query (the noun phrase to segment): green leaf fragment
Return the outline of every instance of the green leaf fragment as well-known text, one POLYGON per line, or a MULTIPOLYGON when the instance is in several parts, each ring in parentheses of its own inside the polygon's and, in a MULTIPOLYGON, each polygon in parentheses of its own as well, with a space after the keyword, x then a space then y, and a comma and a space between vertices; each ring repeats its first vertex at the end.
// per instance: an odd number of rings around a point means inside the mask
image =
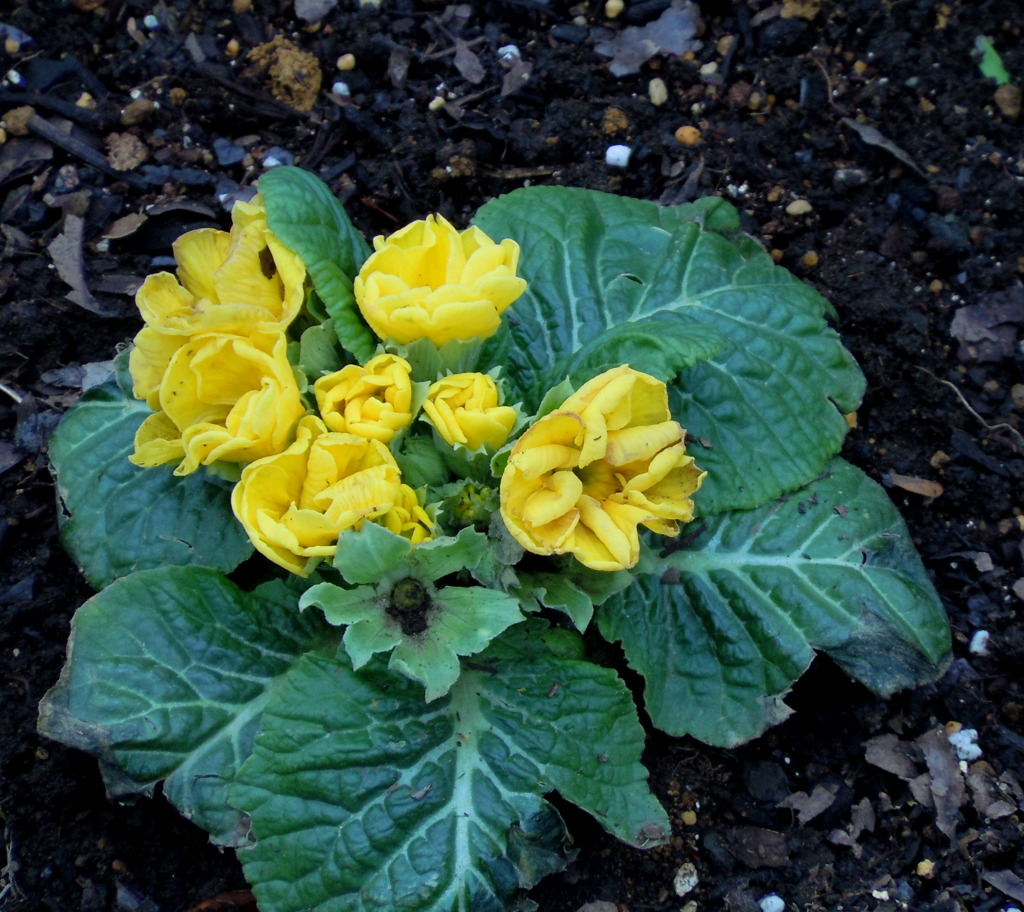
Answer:
POLYGON ((333 320, 333 327, 340 343, 362 363, 372 358, 378 340, 361 318, 353 293, 353 281, 371 248, 351 223, 346 212, 325 183, 314 175, 299 168, 287 166, 267 171, 259 180, 259 189, 264 199, 269 227, 279 240, 298 255, 308 271, 317 294, 333 320))
POLYGON ((73 618, 67 663, 59 680, 40 703, 40 733, 98 757, 108 791, 115 796, 150 792, 161 779, 164 793, 182 814, 209 831, 215 843, 241 846, 248 839, 244 818, 228 801, 227 786, 250 752, 264 705, 301 656, 323 645, 332 632, 315 616, 299 616, 295 591, 281 583, 266 584, 252 593, 244 592, 215 571, 203 568, 167 568, 142 571, 113 583, 82 606, 73 618))
POLYGON ((186 477, 173 476, 172 467, 140 468, 127 461, 134 450, 134 434, 151 410, 112 382, 88 391, 74 408, 67 413, 51 439, 50 452, 61 509, 62 542, 96 590, 137 570, 170 565, 200 565, 229 572, 253 552, 252 546, 230 507, 231 487, 209 472, 201 471, 186 477))
POLYGON ((418 688, 373 663, 358 674, 337 659, 311 655, 269 704, 253 755, 241 772, 231 798, 251 816, 255 845, 238 853, 263 912, 433 910, 502 910, 516 891, 565 866, 564 827, 543 795, 552 789, 599 818, 606 827, 635 845, 661 842, 667 834, 668 819, 649 791, 640 756, 644 738, 628 690, 611 671, 543 650, 542 624, 509 636, 483 654, 474 670, 465 672, 448 696, 424 708, 418 688))
POLYGON ((650 562, 631 589, 610 600, 597 614, 603 636, 621 641, 629 663, 646 678, 645 702, 654 724, 672 735, 690 734, 708 743, 729 746, 748 741, 789 713, 781 698, 812 660, 814 649, 822 649, 871 689, 883 695, 936 678, 948 660, 950 634, 945 612, 913 547, 905 525, 883 490, 857 469, 836 458, 823 476, 785 500, 757 510, 724 514, 704 521, 704 529, 689 548, 650 562))
POLYGON ((826 461, 837 452, 848 429, 842 413, 855 409, 863 392, 863 376, 826 322, 833 309, 818 293, 775 264, 757 242, 737 232, 736 210, 718 199, 673 208, 569 187, 523 188, 484 205, 474 222, 494 238, 511 237, 521 245, 520 272, 529 284, 525 294, 511 309, 502 331, 486 343, 481 360, 501 364, 529 410, 537 407, 546 392, 565 378, 566 364, 576 377, 613 360, 614 344, 604 349, 599 337, 605 332, 621 333, 638 354, 632 367, 665 375, 682 366, 670 387, 671 412, 703 446, 694 450, 698 465, 709 473, 695 502, 701 514, 756 507, 814 479, 826 461), (633 337, 623 326, 647 323, 653 331, 633 337), (580 350, 592 352, 577 368, 571 361, 580 350), (650 348, 654 333, 662 338, 656 349, 650 348), (726 347, 708 357, 722 339, 726 347))

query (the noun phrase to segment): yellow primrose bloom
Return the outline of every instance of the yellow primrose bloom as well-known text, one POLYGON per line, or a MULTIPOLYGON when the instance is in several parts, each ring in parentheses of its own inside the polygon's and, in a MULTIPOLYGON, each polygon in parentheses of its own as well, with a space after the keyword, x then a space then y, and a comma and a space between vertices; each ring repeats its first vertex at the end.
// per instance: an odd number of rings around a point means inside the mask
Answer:
POLYGON ((525 291, 526 282, 515 275, 519 256, 519 244, 507 238, 498 245, 476 226, 459 233, 444 217, 431 215, 425 220, 416 221, 388 237, 379 236, 373 240, 375 252, 366 260, 354 282, 355 299, 367 323, 380 338, 404 345, 425 337, 439 347, 452 340, 486 339, 498 330, 502 313, 525 291))
POLYGON ((382 354, 371 359, 365 366, 349 365, 336 372, 321 377, 314 383, 314 391, 322 419, 332 431, 355 434, 389 444, 396 432, 412 423, 412 396, 411 369, 408 361, 391 354, 382 354))
POLYGON ((478 450, 485 445, 496 450, 504 444, 516 421, 515 408, 500 405, 497 386, 493 378, 486 374, 476 373, 462 373, 446 376, 430 386, 423 408, 426 417, 449 445, 461 444, 472 450, 478 450))
POLYGON ((414 545, 432 539, 433 523, 421 504, 416 491, 404 482, 400 487, 394 506, 375 521, 395 534, 408 538, 414 545))
POLYGON ((285 330, 299 312, 304 298, 305 267, 299 258, 280 243, 267 227, 266 212, 258 196, 252 203, 236 203, 232 210, 231 232, 203 228, 184 234, 172 245, 178 274, 163 272, 148 276, 137 293, 135 301, 146 324, 136 338, 129 364, 134 383, 134 394, 155 409, 159 384, 171 355, 194 334, 216 332, 248 335, 256 331, 285 330))
POLYGON ((286 351, 287 339, 283 332, 262 332, 248 337, 214 333, 197 336, 188 340, 170 359, 159 389, 158 412, 144 421, 136 435, 134 454, 130 461, 147 468, 181 458, 174 474, 185 475, 216 461, 246 463, 284 450, 291 441, 295 424, 305 411, 286 351))
POLYGON ((570 553, 591 569, 609 571, 633 567, 639 558, 638 526, 642 525, 661 535, 675 535, 679 524, 693 519, 693 496, 705 477, 685 452, 684 430, 670 417, 665 383, 624 365, 593 378, 562 404, 561 408, 536 421, 515 443, 500 483, 501 516, 513 537, 528 551, 543 555, 570 553))
POLYGON ((339 535, 346 530, 360 528, 363 522, 387 515, 402 498, 399 467, 387 447, 378 441, 349 434, 331 432, 320 419, 308 415, 299 422, 295 441, 283 452, 263 458, 246 466, 232 494, 232 508, 257 550, 273 562, 300 576, 306 576, 319 560, 334 556, 339 535))

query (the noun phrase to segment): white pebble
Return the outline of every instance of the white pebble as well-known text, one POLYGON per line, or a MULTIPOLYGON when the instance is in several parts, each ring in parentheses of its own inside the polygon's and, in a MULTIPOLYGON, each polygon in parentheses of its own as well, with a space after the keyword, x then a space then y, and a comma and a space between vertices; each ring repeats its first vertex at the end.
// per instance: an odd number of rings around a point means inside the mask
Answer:
POLYGON ((143 26, 149 30, 155 30, 160 28, 160 21, 157 16, 151 14, 145 16, 143 20, 143 26))
POLYGON ((978 630, 973 634, 969 644, 969 653, 976 655, 986 655, 988 652, 988 646, 991 634, 986 630, 978 630))
POLYGON ((618 168, 624 168, 628 166, 632 152, 631 147, 625 145, 617 144, 608 147, 605 158, 607 166, 618 168))
POLYGON ((679 867, 675 875, 673 882, 673 887, 677 896, 682 897, 693 891, 698 884, 699 880, 695 865, 687 861, 679 867))
POLYGON ((648 87, 648 92, 651 103, 655 106, 662 106, 668 99, 668 89, 663 79, 657 77, 650 80, 648 87))
POLYGON ((782 912, 785 908, 785 903, 783 899, 776 894, 772 893, 766 895, 759 900, 758 904, 762 912, 782 912))
POLYGON ((351 96, 351 91, 349 85, 343 81, 336 81, 332 86, 331 90, 333 94, 347 98, 351 96))
POLYGON ((513 44, 509 44, 498 48, 496 53, 498 57, 502 62, 511 63, 521 58, 521 52, 517 45, 513 44))
POLYGON ((960 760, 969 762, 978 759, 982 754, 982 749, 976 744, 978 733, 975 729, 964 728, 948 735, 948 739, 960 760))

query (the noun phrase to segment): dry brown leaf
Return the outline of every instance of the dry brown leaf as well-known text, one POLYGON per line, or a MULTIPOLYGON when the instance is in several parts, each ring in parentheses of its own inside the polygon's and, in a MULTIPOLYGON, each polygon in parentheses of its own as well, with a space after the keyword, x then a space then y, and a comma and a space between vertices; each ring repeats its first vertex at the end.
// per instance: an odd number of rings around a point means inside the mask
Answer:
POLYGON ((148 219, 147 215, 140 213, 131 213, 116 220, 109 225, 101 237, 113 240, 122 239, 135 233, 148 219))
POLYGON ((837 786, 827 787, 817 783, 809 794, 803 791, 791 794, 777 804, 777 807, 796 810, 799 825, 804 825, 831 806, 835 799, 837 786))
POLYGON ((955 844, 957 824, 960 820, 960 808, 966 798, 964 778, 959 766, 957 757, 944 729, 936 728, 920 736, 915 742, 921 747, 931 779, 929 789, 935 807, 937 827, 955 844))
POLYGON ((896 473, 889 473, 887 476, 893 485, 909 492, 929 498, 936 498, 944 492, 942 485, 936 482, 916 477, 903 475, 896 473))
POLYGON ((486 72, 479 58, 464 40, 456 38, 454 61, 456 67, 462 77, 471 83, 478 84, 485 79, 486 72))
POLYGON ((917 766, 909 754, 913 748, 909 743, 900 741, 896 734, 883 734, 870 739, 865 746, 865 759, 871 764, 896 775, 904 781, 909 781, 919 774, 917 766))
POLYGON ((750 868, 777 867, 788 865, 790 861, 788 847, 783 833, 769 829, 753 826, 744 826, 725 829, 721 834, 726 849, 741 862, 750 868))
POLYGON ((1024 880, 1012 871, 1008 870, 988 871, 982 874, 982 879, 1006 895, 1019 902, 1024 902, 1024 880))
POLYGON ((847 117, 842 119, 842 123, 855 131, 863 142, 886 151, 926 179, 927 175, 905 151, 890 140, 874 127, 847 117))
POLYGON ((66 295, 72 302, 95 314, 104 315, 103 311, 90 292, 85 279, 82 244, 83 240, 84 220, 78 216, 69 214, 65 216, 63 231, 49 244, 47 249, 60 277, 73 290, 66 295))

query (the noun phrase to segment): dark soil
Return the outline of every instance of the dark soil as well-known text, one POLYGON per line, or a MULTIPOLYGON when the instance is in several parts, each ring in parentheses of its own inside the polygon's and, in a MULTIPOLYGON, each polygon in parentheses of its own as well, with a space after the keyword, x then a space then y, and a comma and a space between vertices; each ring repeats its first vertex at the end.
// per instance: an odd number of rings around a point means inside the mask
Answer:
POLYGON ((1024 244, 1022 126, 1011 95, 981 75, 971 47, 987 34, 1018 84, 1024 79, 1020 8, 1014 0, 704 1, 701 44, 688 56, 656 55, 637 74, 616 78, 595 51, 594 28, 622 29, 657 19, 667 2, 627 0, 624 15, 607 21, 600 3, 524 0, 462 4, 385 0, 379 10, 343 0, 316 29, 297 19, 289 0, 241 2, 98 0, 22 0, 0 6, 6 44, 0 56, 0 112, 31 104, 36 118, 8 114, 0 157, 0 504, 0 643, 4 691, 0 737, 0 823, 4 829, 0 907, 11 911, 243 909, 250 900, 238 865, 158 797, 124 807, 106 800, 95 760, 36 735, 36 705, 60 673, 71 614, 91 593, 60 546, 46 450, 47 433, 79 393, 83 365, 105 359, 140 326, 131 295, 142 276, 165 265, 172 239, 193 226, 226 223, 231 194, 256 179, 271 158, 294 160, 327 179, 359 227, 372 237, 436 210, 460 224, 485 200, 528 182, 575 185, 672 203, 717 193, 738 204, 750 232, 835 304, 843 337, 867 373, 869 389, 844 455, 891 488, 953 621, 955 659, 935 685, 882 702, 820 659, 789 696, 796 715, 751 745, 729 751, 653 735, 647 752, 654 788, 674 818, 672 844, 646 853, 625 849, 566 807, 581 853, 565 874, 546 879, 530 894, 544 912, 570 912, 598 900, 620 910, 749 909, 774 892, 792 909, 990 911, 1024 903, 1022 790, 1024 763, 1024 590, 1022 556, 1024 244), (289 107, 315 88, 308 59, 290 83, 273 87, 247 53, 274 36, 284 36, 318 60, 325 82, 307 113, 289 107), (981 759, 957 765, 941 726, 976 728, 981 759), (693 893, 677 897, 672 879, 688 861, 700 879, 693 893), (628 168, 609 168, 604 151, 613 143, 633 148, 628 168), (498 60, 497 48, 517 44, 530 77, 498 60), (667 102, 653 106, 647 84, 657 76, 667 86, 667 102), (674 131, 689 124, 701 132, 696 144, 682 145, 674 131), (327 97, 337 80, 348 83, 349 97, 327 97), (335 61, 350 52, 355 67, 339 73, 335 61))

